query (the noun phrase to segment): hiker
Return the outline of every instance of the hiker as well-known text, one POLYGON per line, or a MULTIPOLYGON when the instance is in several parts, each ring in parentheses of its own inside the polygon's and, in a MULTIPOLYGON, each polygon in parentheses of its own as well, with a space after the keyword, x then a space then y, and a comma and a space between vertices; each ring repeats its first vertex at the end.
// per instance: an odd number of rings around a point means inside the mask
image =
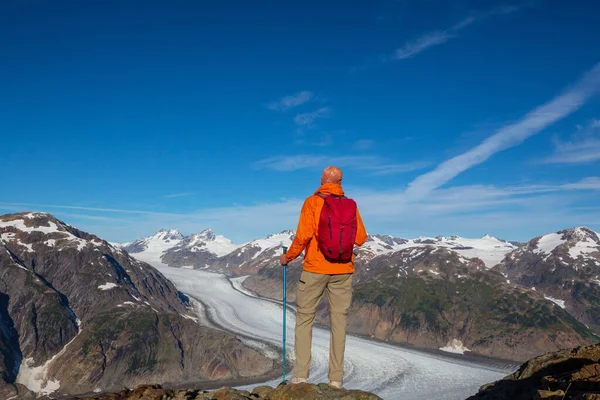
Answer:
POLYGON ((295 362, 293 384, 307 382, 311 360, 312 328, 315 320, 316 308, 324 292, 327 291, 330 312, 331 326, 329 373, 330 387, 342 388, 346 334, 346 316, 352 300, 352 278, 354 270, 353 245, 361 246, 366 240, 367 234, 355 202, 345 197, 341 186, 342 180, 342 172, 338 167, 329 166, 323 171, 320 188, 314 194, 306 199, 302 208, 295 238, 286 254, 281 255, 280 264, 286 265, 297 257, 305 250, 304 265, 297 287, 297 310, 295 334, 295 362))

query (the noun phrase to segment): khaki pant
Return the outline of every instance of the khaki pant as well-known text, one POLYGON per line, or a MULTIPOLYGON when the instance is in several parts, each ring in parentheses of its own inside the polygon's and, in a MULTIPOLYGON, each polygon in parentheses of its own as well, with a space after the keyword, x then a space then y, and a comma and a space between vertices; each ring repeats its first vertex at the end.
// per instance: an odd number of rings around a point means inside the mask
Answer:
POLYGON ((327 290, 330 311, 331 327, 329 371, 329 380, 342 382, 344 373, 344 358, 346 335, 346 321, 347 313, 352 301, 352 274, 332 275, 319 274, 303 271, 297 287, 297 309, 295 339, 295 358, 294 377, 299 378, 308 378, 311 359, 312 329, 315 320, 316 308, 323 294, 327 290))

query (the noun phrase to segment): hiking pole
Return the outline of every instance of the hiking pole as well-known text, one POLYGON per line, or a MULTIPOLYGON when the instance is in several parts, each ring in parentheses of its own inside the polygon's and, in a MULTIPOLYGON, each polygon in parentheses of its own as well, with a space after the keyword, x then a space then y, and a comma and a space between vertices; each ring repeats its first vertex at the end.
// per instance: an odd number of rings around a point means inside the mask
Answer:
MULTIPOLYGON (((282 360, 282 384, 286 384, 286 326, 287 292, 287 262, 283 267, 283 337, 282 360)), ((287 247, 282 245, 283 254, 287 254, 287 247)))

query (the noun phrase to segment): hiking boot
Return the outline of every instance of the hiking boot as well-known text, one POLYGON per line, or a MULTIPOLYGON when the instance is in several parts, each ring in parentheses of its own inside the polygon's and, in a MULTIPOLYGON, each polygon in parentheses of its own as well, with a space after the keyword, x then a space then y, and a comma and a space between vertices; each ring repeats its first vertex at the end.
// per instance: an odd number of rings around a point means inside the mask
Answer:
POLYGON ((343 389, 342 382, 336 381, 330 381, 329 386, 336 389, 343 389))

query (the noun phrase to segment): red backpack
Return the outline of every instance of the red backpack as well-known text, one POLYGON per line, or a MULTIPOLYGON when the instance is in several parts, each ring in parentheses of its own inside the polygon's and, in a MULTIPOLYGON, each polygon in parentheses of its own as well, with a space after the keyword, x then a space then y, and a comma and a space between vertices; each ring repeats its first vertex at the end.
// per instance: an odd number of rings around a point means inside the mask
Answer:
POLYGON ((320 193, 318 195, 324 199, 324 204, 320 216, 317 236, 319 248, 324 255, 326 259, 332 262, 349 262, 352 258, 357 229, 357 220, 356 216, 357 206, 354 200, 341 196, 327 196, 320 193))

